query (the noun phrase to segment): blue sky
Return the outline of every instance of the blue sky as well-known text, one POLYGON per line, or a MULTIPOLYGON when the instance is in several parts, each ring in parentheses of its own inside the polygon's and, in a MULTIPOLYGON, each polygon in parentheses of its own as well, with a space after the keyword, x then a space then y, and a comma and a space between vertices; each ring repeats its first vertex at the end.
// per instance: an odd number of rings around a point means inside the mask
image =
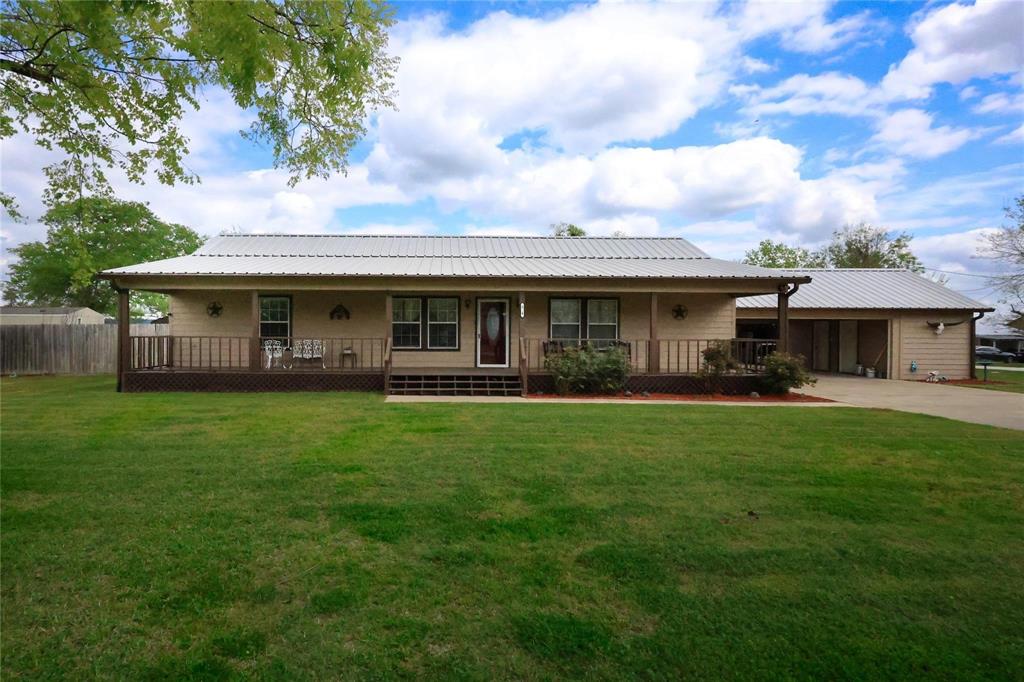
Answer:
MULTIPOLYGON (((551 222, 574 221, 593 234, 676 235, 687 237, 717 257, 737 259, 763 238, 815 247, 843 224, 862 221, 914 233, 914 249, 930 268, 953 273, 950 285, 981 299, 996 300, 979 276, 1001 268, 975 256, 979 238, 1002 221, 1002 207, 1024 191, 1024 3, 749 3, 699 4, 399 3, 389 51, 399 56, 397 110, 378 112, 369 122, 369 133, 354 151, 349 176, 303 182, 292 189, 265 150, 245 143, 236 134, 250 119, 222 92, 208 91, 200 114, 189 115, 183 125, 193 144, 189 164, 204 180, 192 188, 115 181, 121 197, 147 201, 158 214, 212 235, 226 229, 262 232, 376 232, 457 234, 548 233, 551 222)), ((36 216, 45 156, 24 139, 3 145, 4 185, 36 216)), ((3 225, 6 245, 43 236, 39 224, 3 225)))

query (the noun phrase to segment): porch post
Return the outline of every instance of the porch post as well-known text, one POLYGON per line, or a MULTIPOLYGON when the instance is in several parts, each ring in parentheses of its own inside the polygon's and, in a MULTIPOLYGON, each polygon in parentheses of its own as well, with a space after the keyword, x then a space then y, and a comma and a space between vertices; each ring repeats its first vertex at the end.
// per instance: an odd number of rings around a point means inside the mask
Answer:
POLYGON ((250 353, 249 365, 251 370, 257 370, 261 368, 260 327, 260 316, 259 297, 257 289, 251 292, 251 330, 250 332, 251 340, 249 349, 250 353))
POLYGON ((649 335, 648 364, 650 373, 654 374, 660 372, 660 345, 658 335, 658 295, 655 291, 650 293, 649 335))
POLYGON ((117 371, 117 391, 121 393, 124 389, 124 373, 131 368, 130 310, 129 299, 130 289, 118 289, 118 336, 117 371))
POLYGON ((792 291, 789 291, 788 285, 783 284, 778 287, 777 308, 778 341, 777 348, 777 352, 782 353, 789 353, 789 318, 788 301, 792 291))

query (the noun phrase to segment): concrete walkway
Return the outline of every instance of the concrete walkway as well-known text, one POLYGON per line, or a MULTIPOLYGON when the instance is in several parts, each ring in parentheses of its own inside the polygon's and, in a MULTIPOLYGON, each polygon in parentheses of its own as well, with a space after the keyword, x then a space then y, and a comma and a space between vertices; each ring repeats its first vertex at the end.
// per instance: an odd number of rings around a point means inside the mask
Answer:
POLYGON ((828 375, 818 377, 818 383, 805 389, 809 394, 861 407, 888 409, 932 415, 968 422, 1024 430, 1024 394, 1019 394, 958 386, 909 381, 899 381, 828 375))

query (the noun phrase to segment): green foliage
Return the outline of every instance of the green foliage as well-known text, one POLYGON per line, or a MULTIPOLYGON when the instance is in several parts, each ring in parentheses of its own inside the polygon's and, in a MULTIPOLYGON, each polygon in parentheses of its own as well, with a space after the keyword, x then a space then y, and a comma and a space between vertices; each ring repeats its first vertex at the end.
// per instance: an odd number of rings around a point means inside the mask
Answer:
MULTIPOLYGON (((192 252, 202 244, 203 238, 186 226, 160 221, 145 204, 100 197, 92 197, 53 206, 42 219, 48 228, 46 242, 26 242, 10 250, 19 259, 10 266, 10 277, 4 288, 4 297, 13 304, 50 305, 81 305, 109 315, 116 314, 116 295, 109 283, 95 278, 96 273, 106 269, 177 256, 192 252)), ((166 297, 158 294, 138 293, 136 314, 150 310, 166 311, 166 297)))
POLYGON ((855 225, 848 225, 834 233, 831 242, 821 250, 820 254, 827 267, 836 268, 879 268, 908 269, 921 273, 924 269, 920 261, 910 250, 909 244, 913 237, 908 232, 894 233, 882 228, 874 227, 866 223, 855 225))
POLYGON ((630 371, 629 357, 623 348, 616 346, 601 349, 585 346, 567 348, 562 351, 549 354, 545 359, 545 368, 552 373, 558 392, 563 395, 572 393, 589 394, 614 394, 623 390, 630 371))
POLYGON ((824 260, 820 253, 812 252, 805 248, 799 247, 791 247, 783 243, 770 240, 762 240, 757 248, 747 251, 743 259, 745 264, 771 268, 793 268, 824 267, 824 260))
POLYGON ((184 165, 189 143, 180 130, 180 120, 188 109, 199 108, 203 87, 226 89, 238 106, 253 113, 255 120, 243 135, 272 149, 276 166, 288 169, 295 183, 302 177, 325 176, 346 169, 348 153, 364 133, 369 112, 392 105, 393 74, 398 62, 385 53, 393 13, 377 0, 312 1, 200 2, 165 0, 158 2, 58 2, 15 0, 4 5, 2 40, 0 44, 0 140, 24 130, 44 149, 61 149, 68 157, 46 169, 50 182, 48 201, 60 202, 73 193, 105 194, 108 185, 104 169, 117 167, 136 183, 151 169, 162 183, 193 182, 196 178, 184 165))
POLYGON ((816 384, 816 379, 808 373, 805 364, 805 358, 800 355, 792 355, 784 353, 773 353, 764 360, 764 371, 761 379, 762 391, 766 394, 786 394, 791 389, 816 384))
POLYGON ((740 365, 733 357, 729 343, 725 341, 715 341, 701 352, 702 358, 702 363, 697 375, 704 380, 706 393, 712 393, 717 390, 720 377, 730 371, 737 369, 740 365))
POLYGON ((586 231, 582 228, 572 223, 560 222, 551 225, 553 236, 560 237, 581 237, 586 236, 586 231))

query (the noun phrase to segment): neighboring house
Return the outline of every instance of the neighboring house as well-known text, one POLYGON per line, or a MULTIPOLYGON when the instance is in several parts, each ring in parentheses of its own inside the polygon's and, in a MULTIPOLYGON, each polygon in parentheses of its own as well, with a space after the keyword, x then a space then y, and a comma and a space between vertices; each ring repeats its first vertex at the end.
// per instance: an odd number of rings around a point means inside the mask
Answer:
POLYGON ((41 307, 19 306, 2 306, 0 310, 0 326, 23 325, 65 325, 104 324, 106 316, 88 307, 41 307))
POLYGON ((983 334, 979 333, 977 336, 978 345, 990 346, 995 347, 1003 351, 1017 353, 1024 351, 1024 332, 1016 332, 1012 333, 987 333, 983 334))
POLYGON ((857 364, 876 365, 884 376, 912 379, 935 369, 955 378, 969 375, 973 313, 991 309, 907 271, 781 271, 714 259, 682 238, 656 238, 229 235, 213 238, 192 255, 110 270, 102 274, 120 289, 121 320, 127 320, 128 289, 141 289, 170 295, 169 336, 136 337, 122 324, 120 390, 281 390, 368 389, 404 392, 505 394, 554 389, 544 367, 546 357, 572 345, 619 346, 627 352, 632 370, 630 389, 687 392, 701 388, 695 377, 710 342, 728 342, 746 371, 728 385, 733 392, 752 390, 764 356, 777 348, 804 354, 816 370, 853 372, 857 364))
MULTIPOLYGON (((921 379, 933 370, 951 378, 964 378, 972 376, 975 320, 993 309, 908 270, 876 269, 799 269, 784 271, 793 276, 807 276, 812 279, 789 298, 789 339, 791 352, 803 355, 812 371, 855 373, 858 367, 876 369, 880 376, 898 379, 921 379)), ((774 297, 758 296, 737 299, 737 336, 775 337, 778 330, 774 297)))
MULTIPOLYGON (((712 340, 733 341, 737 296, 774 293, 810 278, 712 258, 682 238, 634 238, 226 235, 212 239, 191 255, 110 270, 102 274, 121 290, 122 317, 127 316, 127 290, 136 288, 170 295, 170 335, 164 339, 131 338, 123 326, 122 390, 237 390, 373 388, 400 391, 519 393, 527 387, 551 391, 551 381, 543 372, 545 356, 573 344, 619 345, 627 350, 635 377, 631 386, 639 390, 691 390, 702 352, 712 340)), ((762 342, 744 342, 734 352, 755 365, 769 349, 762 342)), ((750 381, 735 390, 749 390, 750 381)))

